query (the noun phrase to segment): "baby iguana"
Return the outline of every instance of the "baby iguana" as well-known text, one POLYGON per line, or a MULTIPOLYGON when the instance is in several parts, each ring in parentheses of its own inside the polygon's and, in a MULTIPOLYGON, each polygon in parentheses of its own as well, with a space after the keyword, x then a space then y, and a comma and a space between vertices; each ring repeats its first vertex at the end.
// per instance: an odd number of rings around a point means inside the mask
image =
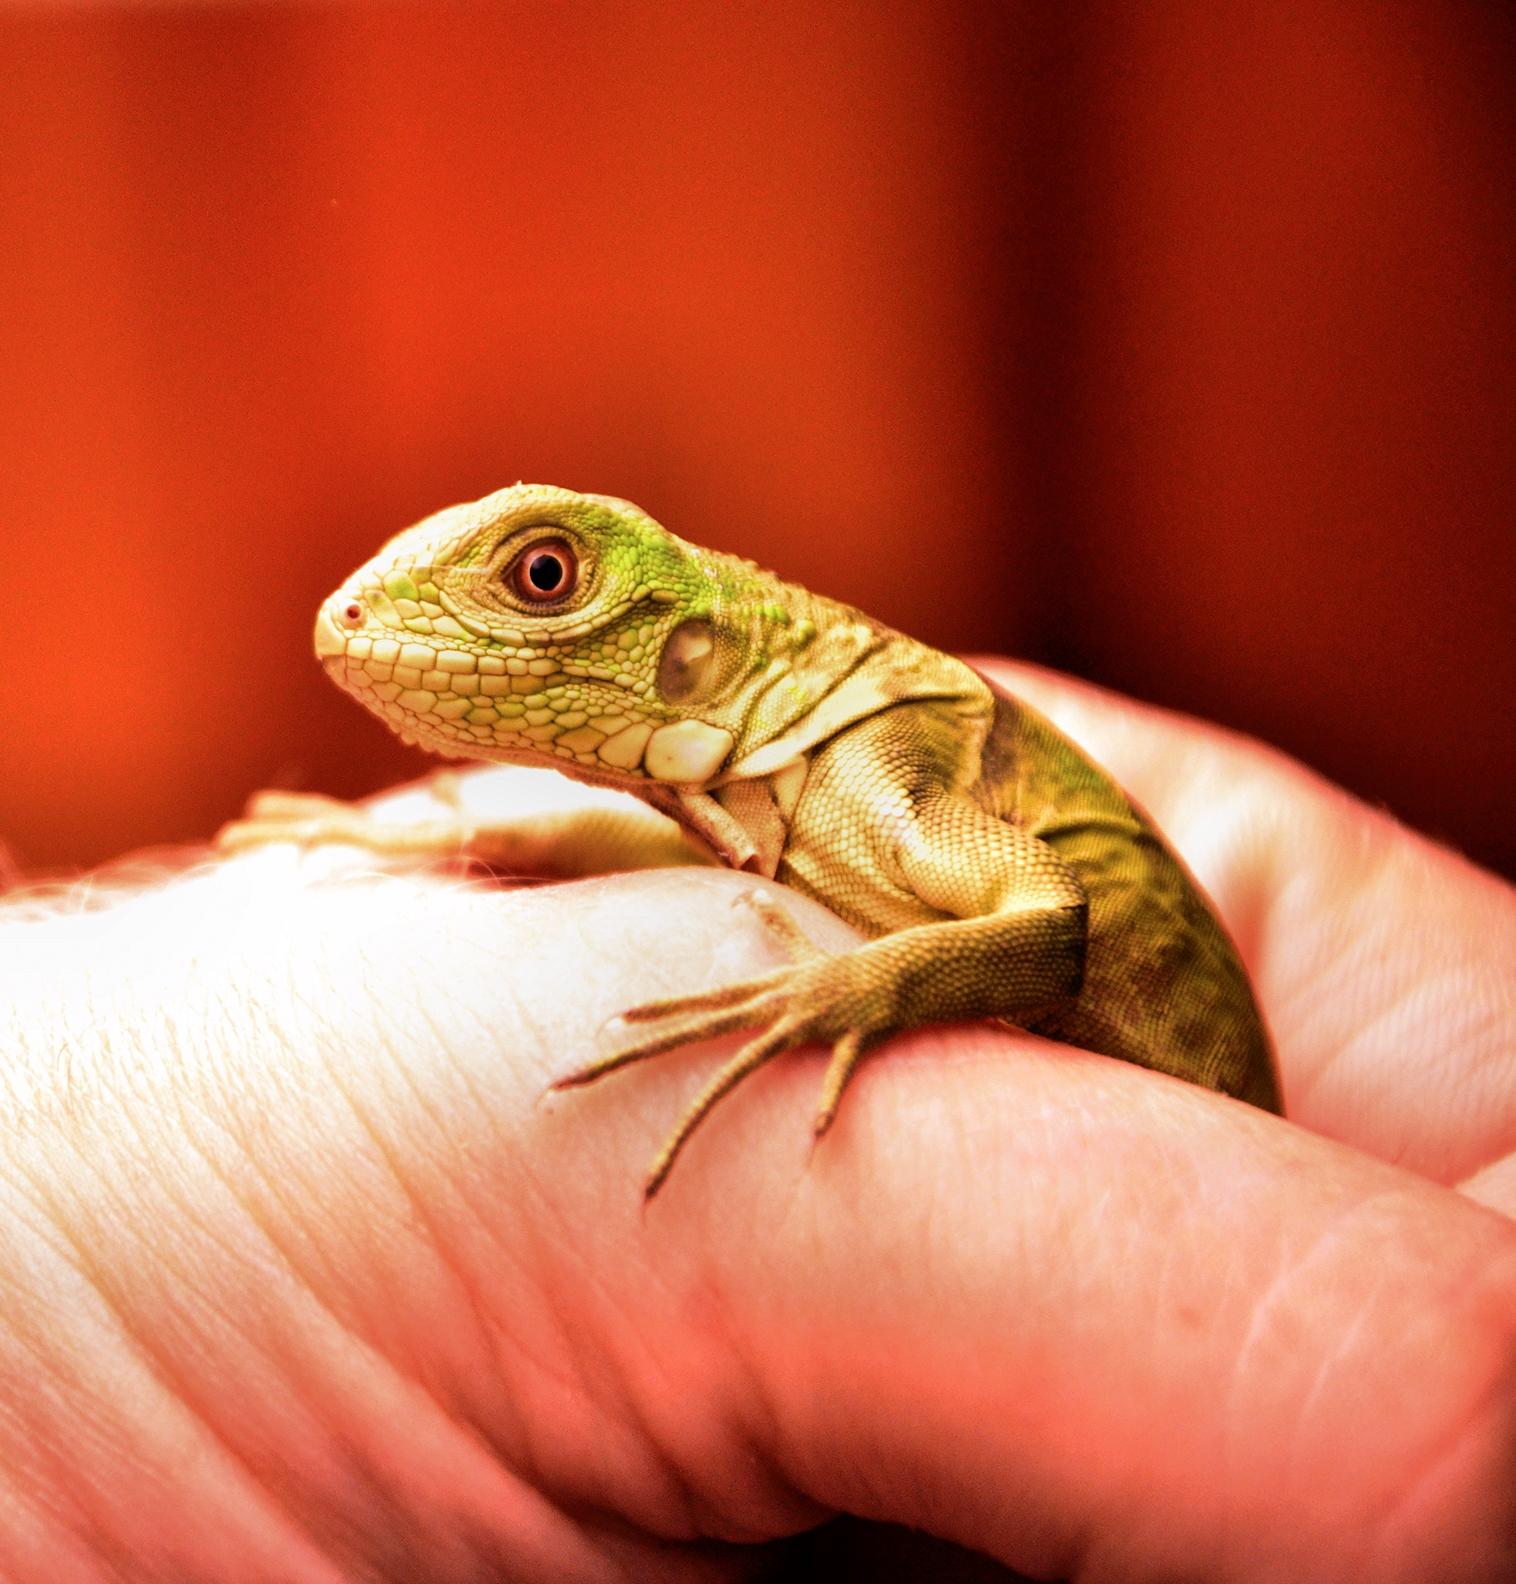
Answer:
MULTIPOLYGON (((769 898, 750 899, 793 961, 753 980, 630 1008, 623 1020, 657 1027, 560 1081, 559 1087, 588 1083, 632 1062, 737 1028, 756 1031, 695 1100, 652 1166, 645 1191, 655 1193, 696 1125, 743 1077, 781 1051, 815 1041, 832 1047, 814 1130, 825 1132, 860 1056, 891 1033, 920 1023, 989 1016, 1279 1109, 1269 1046, 1238 955, 1183 867, 1124 792, 1042 717, 958 660, 737 559, 683 542, 627 501, 520 484, 434 515, 399 535, 323 604, 315 628, 315 650, 331 676, 408 740, 451 757, 551 765, 576 778, 631 791, 696 835, 728 865, 781 881, 821 902, 872 938, 839 956, 820 953, 769 898)), ((398 850, 459 848, 460 831, 388 832, 325 800, 266 796, 224 843, 332 837, 398 850)), ((592 838, 601 868, 649 863, 648 822, 597 815, 592 838)), ((472 847, 510 852, 509 832, 470 829, 472 847)))

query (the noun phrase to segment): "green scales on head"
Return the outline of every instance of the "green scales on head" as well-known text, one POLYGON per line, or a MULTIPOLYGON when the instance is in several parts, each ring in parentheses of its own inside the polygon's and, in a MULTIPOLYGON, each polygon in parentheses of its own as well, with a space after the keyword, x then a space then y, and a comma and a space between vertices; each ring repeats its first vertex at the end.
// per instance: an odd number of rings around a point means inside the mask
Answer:
MULTIPOLYGON (((647 1190, 657 1189, 696 1123, 740 1078, 783 1049, 818 1041, 834 1049, 815 1126, 826 1129, 860 1055, 896 1030, 925 1022, 989 1015, 1277 1108, 1269 1047, 1236 953, 1181 864, 1116 785, 1044 719, 955 659, 742 561, 683 542, 626 501, 520 484, 436 515, 399 535, 325 603, 316 622, 315 647, 330 675, 408 740, 452 757, 549 764, 581 779, 624 788, 668 814, 730 865, 775 878, 816 898, 873 938, 836 957, 818 952, 768 897, 755 905, 795 961, 758 979, 632 1009, 625 1020, 660 1026, 561 1082, 575 1085, 681 1044, 742 1028, 757 1031, 705 1088, 653 1166, 647 1190)), ((232 831, 229 843, 335 834, 332 818, 298 823, 274 809, 232 831)), ((416 850, 367 827, 369 845, 416 850)))
MULTIPOLYGON (((772 580, 747 562, 685 544, 629 503, 543 486, 519 486, 444 512, 402 533, 323 606, 316 626, 316 650, 337 679, 407 739, 459 757, 534 760, 621 785, 631 778, 690 788, 755 774, 740 759, 772 741, 845 682, 890 635, 853 612, 772 580), (822 629, 809 612, 824 606, 822 629)), ((865 712, 877 707, 882 697, 866 689, 865 712)), ((772 751, 756 774, 772 773, 772 751)))

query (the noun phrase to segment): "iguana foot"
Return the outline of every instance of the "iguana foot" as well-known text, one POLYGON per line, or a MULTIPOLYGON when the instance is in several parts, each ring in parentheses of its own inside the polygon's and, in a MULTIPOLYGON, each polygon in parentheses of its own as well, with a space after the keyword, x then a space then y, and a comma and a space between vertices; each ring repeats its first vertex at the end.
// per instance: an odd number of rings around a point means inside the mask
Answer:
POLYGON ((767 893, 750 891, 743 898, 793 959, 791 965, 745 981, 634 1006, 612 1022, 626 1024, 662 1022, 664 1026, 554 1082, 555 1091, 585 1085, 624 1067, 673 1049, 741 1029, 762 1029, 718 1070, 690 1105, 650 1167, 643 1191, 650 1199, 663 1184, 690 1136, 715 1106, 749 1074, 781 1052, 809 1043, 830 1043, 833 1053, 823 1081, 821 1103, 814 1121, 815 1137, 824 1134, 834 1120, 844 1088, 866 1049, 892 1030, 893 997, 884 995, 865 948, 833 957, 816 947, 767 893))
POLYGON ((426 791, 444 811, 444 817, 417 821, 384 820, 362 806, 320 794, 262 791, 251 797, 243 817, 224 826, 215 838, 218 849, 230 853, 283 842, 304 846, 347 844, 384 856, 433 856, 463 853, 473 836, 473 828, 459 807, 456 774, 446 771, 431 777, 426 791))

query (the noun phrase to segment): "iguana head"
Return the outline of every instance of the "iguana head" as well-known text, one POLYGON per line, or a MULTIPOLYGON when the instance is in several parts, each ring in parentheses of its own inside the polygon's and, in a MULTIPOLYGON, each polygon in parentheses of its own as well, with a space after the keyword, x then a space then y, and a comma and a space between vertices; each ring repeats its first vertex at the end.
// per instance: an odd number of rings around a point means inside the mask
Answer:
POLYGON ((686 544, 628 502, 540 485, 519 485, 438 513, 395 537, 323 604, 315 627, 315 648, 330 675, 406 739, 453 757, 542 762, 598 780, 705 786, 722 773, 740 740, 766 722, 776 730, 812 707, 816 684, 796 674, 793 660, 817 636, 806 596, 742 561, 686 544))

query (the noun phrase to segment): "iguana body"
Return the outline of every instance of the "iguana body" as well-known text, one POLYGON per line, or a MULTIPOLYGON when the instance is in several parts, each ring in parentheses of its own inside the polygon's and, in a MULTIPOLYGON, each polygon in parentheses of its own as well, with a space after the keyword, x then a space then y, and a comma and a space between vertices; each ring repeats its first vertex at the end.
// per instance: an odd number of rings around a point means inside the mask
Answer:
MULTIPOLYGON (((316 626, 316 650, 331 675, 405 737, 451 757, 550 764, 572 776, 633 791, 706 842, 722 860, 804 891, 874 938, 839 956, 817 953, 770 900, 756 905, 797 961, 757 980, 630 1010, 627 1022, 657 1024, 647 1036, 562 1081, 585 1083, 631 1061, 739 1027, 756 1032, 694 1104, 654 1166, 647 1191, 656 1190, 695 1123, 744 1075, 781 1050, 816 1040, 834 1047, 816 1129, 827 1127, 858 1056, 897 1029, 940 1020, 992 1016, 1278 1109, 1268 1044, 1239 958, 1186 871, 1123 791, 1043 718, 959 661, 736 559, 684 543, 625 501, 521 484, 433 517, 399 535, 324 604, 316 626)), ((232 830, 232 841, 353 833, 353 823, 332 816, 290 823, 300 801, 232 830)))

